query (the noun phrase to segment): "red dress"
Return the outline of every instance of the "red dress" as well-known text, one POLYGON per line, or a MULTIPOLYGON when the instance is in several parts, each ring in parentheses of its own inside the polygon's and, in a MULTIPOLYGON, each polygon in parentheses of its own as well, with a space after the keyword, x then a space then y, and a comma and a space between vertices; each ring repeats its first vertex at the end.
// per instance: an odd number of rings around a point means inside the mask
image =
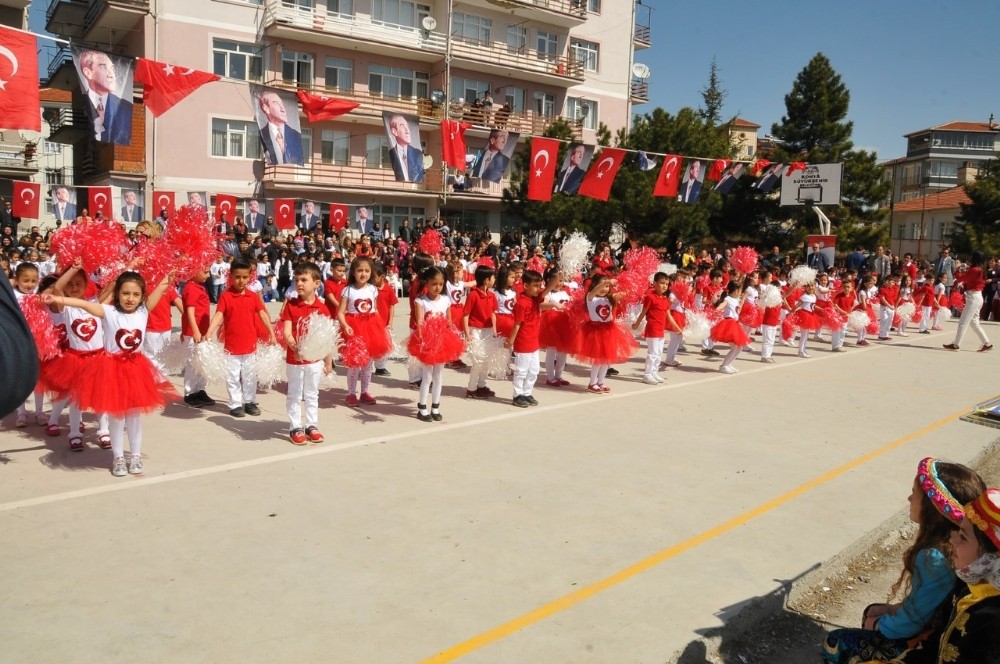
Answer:
POLYGON ((714 342, 731 344, 737 346, 746 346, 751 342, 750 338, 738 320, 739 312, 739 301, 732 297, 728 296, 724 299, 726 304, 723 318, 713 325, 710 332, 710 337, 714 342))
POLYGON ((597 297, 585 300, 589 317, 580 328, 578 347, 573 353, 573 357, 581 361, 593 364, 615 364, 627 360, 638 348, 638 344, 630 331, 621 323, 613 319, 612 304, 606 297, 597 297))
POLYGON ((496 291, 497 301, 496 322, 497 334, 505 338, 509 337, 514 325, 513 309, 518 295, 514 289, 504 291, 496 291))
POLYGON ((574 353, 576 346, 576 337, 575 328, 572 324, 566 310, 570 303, 570 295, 564 291, 559 291, 548 294, 546 302, 563 304, 564 310, 549 309, 542 312, 539 340, 541 349, 553 347, 560 353, 574 353))
POLYGON ((423 296, 416 301, 424 308, 424 319, 417 329, 407 339, 407 349, 411 356, 428 366, 447 363, 459 359, 466 347, 458 330, 452 323, 448 311, 451 307, 448 300, 439 296, 435 301, 423 296))
POLYGON ((379 358, 387 355, 392 348, 392 342, 387 328, 377 310, 378 289, 370 283, 361 288, 349 286, 344 289, 343 296, 346 300, 345 320, 352 329, 353 334, 348 336, 357 336, 364 345, 368 355, 372 358, 379 358))

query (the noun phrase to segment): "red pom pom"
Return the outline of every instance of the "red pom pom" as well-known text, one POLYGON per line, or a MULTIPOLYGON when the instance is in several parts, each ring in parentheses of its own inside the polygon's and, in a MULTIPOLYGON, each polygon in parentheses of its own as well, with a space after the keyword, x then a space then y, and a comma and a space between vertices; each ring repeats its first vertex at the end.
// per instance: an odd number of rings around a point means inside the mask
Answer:
POLYGON ((22 312, 34 338, 38 358, 42 361, 53 359, 61 354, 61 335, 52 323, 48 308, 41 300, 41 295, 26 295, 20 301, 22 312))
POLYGON ((496 265, 492 258, 488 256, 483 256, 477 259, 477 265, 481 267, 488 267, 492 269, 496 269, 496 265))
POLYGON ((964 294, 957 291, 953 291, 950 297, 950 306, 957 311, 960 312, 964 309, 965 301, 964 294))
POLYGON ((82 259, 84 273, 92 274, 100 268, 118 265, 123 259, 127 246, 127 237, 124 230, 118 223, 107 221, 86 221, 67 226, 54 233, 50 242, 51 251, 57 256, 57 263, 60 271, 64 271, 73 265, 77 258, 82 259))
POLYGON ((756 271, 758 264, 758 254, 752 247, 744 246, 739 246, 731 253, 730 261, 735 270, 741 274, 746 275, 756 271))
POLYGON ((535 271, 541 274, 545 272, 547 263, 542 257, 538 256, 534 256, 527 262, 526 269, 535 271))
POLYGON ((407 344, 409 353, 426 365, 433 365, 457 360, 463 354, 465 344, 458 332, 447 316, 429 316, 424 319, 418 332, 411 334, 407 344))
POLYGON ((418 250, 432 256, 436 256, 442 252, 444 247, 444 242, 441 233, 433 229, 429 229, 424 232, 420 238, 417 245, 418 250))
POLYGON ((202 206, 194 206, 184 205, 171 218, 162 239, 169 248, 173 258, 171 267, 176 273, 176 278, 181 281, 187 280, 213 263, 219 252, 219 243, 223 237, 214 228, 208 217, 206 208, 202 206))
POLYGON ((647 247, 637 249, 631 249, 626 252, 623 260, 625 268, 618 280, 616 290, 623 292, 624 294, 621 304, 627 305, 640 302, 648 291, 650 286, 650 279, 658 270, 660 263, 660 257, 654 249, 647 247))
POLYGON ((690 284, 685 281, 676 281, 671 286, 670 291, 673 296, 686 307, 691 307, 693 304, 693 293, 690 284))
POLYGON ((365 367, 370 363, 372 359, 368 351, 367 346, 360 335, 355 334, 347 338, 341 350, 341 360, 344 365, 349 368, 361 368, 365 367))

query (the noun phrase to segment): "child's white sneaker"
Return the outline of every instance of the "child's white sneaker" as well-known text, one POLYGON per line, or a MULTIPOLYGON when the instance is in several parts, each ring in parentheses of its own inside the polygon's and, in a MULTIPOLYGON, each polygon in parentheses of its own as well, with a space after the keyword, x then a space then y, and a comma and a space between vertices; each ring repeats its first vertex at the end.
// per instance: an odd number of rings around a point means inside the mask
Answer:
POLYGON ((643 383, 651 385, 658 385, 659 383, 655 376, 651 375, 645 375, 643 379, 643 383))
POLYGON ((128 473, 134 475, 138 475, 143 473, 143 465, 141 455, 133 455, 129 457, 128 464, 128 473))
POLYGON ((121 477, 128 475, 128 471, 124 457, 114 457, 111 469, 112 476, 121 477))

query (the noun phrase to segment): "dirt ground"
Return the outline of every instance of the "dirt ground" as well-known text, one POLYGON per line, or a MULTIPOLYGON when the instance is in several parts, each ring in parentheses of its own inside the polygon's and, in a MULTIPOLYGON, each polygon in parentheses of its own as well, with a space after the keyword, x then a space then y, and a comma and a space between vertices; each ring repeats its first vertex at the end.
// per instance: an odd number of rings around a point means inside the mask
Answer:
MULTIPOLYGON (((703 639, 693 641, 670 661, 676 664, 795 664, 820 661, 819 648, 827 632, 844 627, 859 627, 863 610, 868 604, 886 601, 891 587, 899 576, 902 556, 916 532, 916 526, 907 519, 905 497, 908 491, 904 486, 900 491, 901 511, 863 540, 855 543, 834 559, 805 572, 797 579, 785 580, 778 591, 770 596, 759 598, 724 628, 705 634, 703 639)), ((984 479, 989 486, 1000 485, 1000 438, 975 460, 966 460, 984 479)))

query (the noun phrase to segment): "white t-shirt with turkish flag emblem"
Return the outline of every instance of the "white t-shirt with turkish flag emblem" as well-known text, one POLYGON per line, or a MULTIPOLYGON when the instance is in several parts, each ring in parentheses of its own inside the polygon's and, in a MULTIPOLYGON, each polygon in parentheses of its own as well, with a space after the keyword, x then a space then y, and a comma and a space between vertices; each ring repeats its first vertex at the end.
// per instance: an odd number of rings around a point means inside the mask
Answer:
POLYGON ((359 288, 351 286, 346 287, 343 292, 343 296, 347 298, 347 305, 346 314, 374 314, 377 310, 377 301, 378 291, 375 286, 368 284, 363 287, 359 288))
POLYGON ((609 299, 605 297, 595 297, 587 300, 588 313, 591 321, 608 323, 612 321, 613 308, 609 299))
POLYGON ((117 354, 125 352, 133 353, 141 351, 144 333, 148 320, 148 311, 145 305, 140 305, 133 313, 125 313, 110 305, 103 305, 105 313, 104 322, 105 335, 104 340, 104 349, 111 354, 117 354))
POLYGON ((63 308, 63 322, 66 328, 67 339, 69 348, 76 351, 85 352, 94 351, 102 349, 104 344, 103 328, 101 321, 83 309, 76 307, 68 306, 63 308))

